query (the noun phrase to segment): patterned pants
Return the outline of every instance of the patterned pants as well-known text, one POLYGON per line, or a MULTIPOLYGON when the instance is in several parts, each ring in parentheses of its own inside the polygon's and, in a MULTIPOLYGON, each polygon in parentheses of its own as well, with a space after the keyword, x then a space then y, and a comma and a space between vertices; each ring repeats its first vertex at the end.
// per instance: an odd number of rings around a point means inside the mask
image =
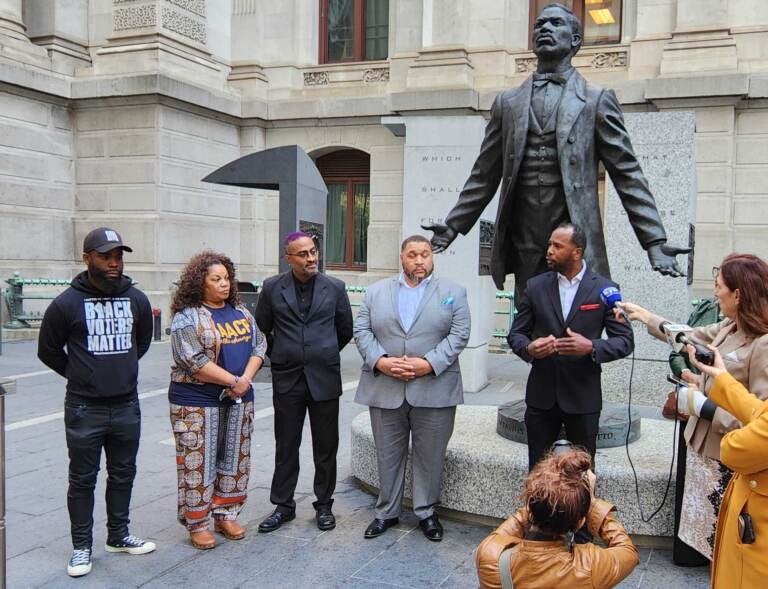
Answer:
POLYGON ((250 466, 250 444, 253 425, 253 402, 215 407, 195 407, 170 404, 170 417, 176 445, 176 458, 178 481, 178 519, 191 532, 209 529, 209 515, 212 511, 215 520, 235 520, 246 501, 250 466))

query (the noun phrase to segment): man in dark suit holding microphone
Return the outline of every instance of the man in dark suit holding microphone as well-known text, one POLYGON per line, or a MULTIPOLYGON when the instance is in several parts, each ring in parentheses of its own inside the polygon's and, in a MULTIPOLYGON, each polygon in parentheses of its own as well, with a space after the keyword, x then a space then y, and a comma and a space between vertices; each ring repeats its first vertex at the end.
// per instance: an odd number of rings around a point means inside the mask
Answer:
POLYGON ((566 437, 573 443, 584 447, 594 458, 600 412, 602 407, 601 364, 625 357, 632 352, 634 344, 631 326, 615 320, 610 303, 602 293, 615 292, 616 284, 589 269, 583 258, 587 246, 585 232, 575 224, 563 223, 552 232, 548 242, 546 260, 549 271, 529 279, 525 293, 517 306, 517 313, 508 337, 509 345, 516 355, 532 365, 527 384, 525 421, 528 434, 529 468, 542 458, 557 439, 561 426, 565 425, 566 437), (608 337, 602 339, 604 329, 608 337))
POLYGON ((331 510, 336 480, 336 457, 338 446, 338 424, 339 398, 342 393, 339 351, 352 339, 352 312, 343 281, 318 272, 319 252, 312 238, 304 232, 295 232, 285 237, 285 256, 292 269, 264 281, 255 312, 256 322, 267 338, 273 386, 275 449, 275 469, 271 486, 270 500, 275 506, 274 512, 259 524, 259 533, 272 532, 295 517, 294 493, 299 473, 299 452, 305 415, 309 413, 315 470, 314 484, 316 519, 319 530, 329 530, 335 527, 335 518, 331 510))

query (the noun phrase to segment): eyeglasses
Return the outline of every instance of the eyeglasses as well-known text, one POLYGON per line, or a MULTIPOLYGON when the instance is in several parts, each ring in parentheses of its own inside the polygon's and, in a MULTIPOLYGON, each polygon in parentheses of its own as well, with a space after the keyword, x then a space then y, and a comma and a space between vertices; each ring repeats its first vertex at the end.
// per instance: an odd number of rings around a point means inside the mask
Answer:
POLYGON ((292 256, 298 257, 302 259, 307 259, 310 257, 315 257, 318 255, 318 251, 315 247, 310 250, 305 250, 295 253, 287 253, 287 255, 292 256))
POLYGON ((718 276, 720 272, 720 267, 718 266, 713 266, 712 271, 712 277, 716 279, 718 276))

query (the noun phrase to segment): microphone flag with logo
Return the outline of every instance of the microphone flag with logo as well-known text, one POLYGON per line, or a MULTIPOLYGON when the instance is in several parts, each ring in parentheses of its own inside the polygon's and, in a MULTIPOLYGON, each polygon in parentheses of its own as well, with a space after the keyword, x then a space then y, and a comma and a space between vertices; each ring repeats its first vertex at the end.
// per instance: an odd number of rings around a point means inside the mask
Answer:
POLYGON ((610 286, 604 288, 600 293, 600 299, 609 309, 618 308, 621 314, 627 323, 632 324, 626 312, 621 308, 615 305, 623 300, 620 291, 615 287, 610 286))

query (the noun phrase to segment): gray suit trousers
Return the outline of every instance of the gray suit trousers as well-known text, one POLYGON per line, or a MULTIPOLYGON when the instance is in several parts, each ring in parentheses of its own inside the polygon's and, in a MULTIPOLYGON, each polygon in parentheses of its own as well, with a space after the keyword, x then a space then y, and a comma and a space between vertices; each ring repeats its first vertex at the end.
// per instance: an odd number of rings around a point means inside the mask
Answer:
POLYGON ((453 432, 456 406, 438 408, 414 407, 406 401, 397 409, 369 408, 373 434, 377 453, 380 491, 375 510, 375 518, 388 519, 399 517, 402 511, 402 503, 404 492, 406 459, 408 455, 409 438, 412 437, 413 503, 414 514, 421 520, 434 514, 434 505, 439 504, 443 466, 448 443, 453 432))

